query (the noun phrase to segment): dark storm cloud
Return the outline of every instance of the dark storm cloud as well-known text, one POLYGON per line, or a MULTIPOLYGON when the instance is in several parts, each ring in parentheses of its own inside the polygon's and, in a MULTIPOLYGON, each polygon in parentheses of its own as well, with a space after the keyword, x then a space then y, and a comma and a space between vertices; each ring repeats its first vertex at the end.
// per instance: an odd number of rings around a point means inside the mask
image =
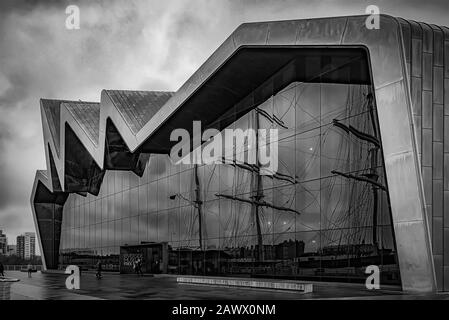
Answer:
POLYGON ((191 0, 160 0, 62 1, 0 0, 0 227, 13 235, 34 229, 29 204, 29 199, 36 169, 46 168, 39 108, 39 98, 57 98, 98 101, 101 89, 177 90, 240 23, 251 21, 297 19, 310 17, 363 14, 367 5, 374 4, 379 6, 382 12, 417 20, 447 25, 448 0, 420 1, 416 0, 386 1, 328 0, 318 1, 282 0, 191 0), (81 17, 81 30, 67 30, 65 26, 65 7, 70 4, 79 5, 81 17))

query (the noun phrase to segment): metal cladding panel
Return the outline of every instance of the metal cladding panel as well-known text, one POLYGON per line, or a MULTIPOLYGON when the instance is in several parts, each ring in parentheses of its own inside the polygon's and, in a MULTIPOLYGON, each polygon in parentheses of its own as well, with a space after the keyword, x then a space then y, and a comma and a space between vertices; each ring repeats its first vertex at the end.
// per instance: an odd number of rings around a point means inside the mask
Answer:
POLYGON ((99 131, 100 109, 100 103, 79 103, 67 102, 61 104, 61 107, 66 108, 70 111, 75 119, 94 143, 98 146, 99 131))
POLYGON ((59 155, 60 135, 60 103, 63 101, 57 100, 42 99, 42 109, 46 116, 47 117, 48 125, 53 141, 54 139, 57 154, 59 155))
MULTIPOLYGON (((422 260, 422 255, 418 254, 412 254, 407 257, 399 257, 399 259, 403 289, 413 291, 420 291, 424 292, 429 291, 435 291, 435 286, 434 281, 430 282, 429 279, 429 273, 433 275, 434 271, 433 264, 433 259, 431 256, 432 263, 422 260), (413 278, 409 279, 408 277, 413 270, 413 278), (407 285, 413 285, 409 288, 403 286, 407 285)), ((422 220, 420 221, 414 221, 394 223, 395 236, 397 244, 398 254, 402 252, 408 252, 413 249, 416 253, 420 253, 428 251, 428 236, 425 224, 422 220)))
POLYGON ((106 90, 106 92, 110 97, 112 102, 117 108, 123 116, 128 125, 134 134, 136 134, 172 96, 172 92, 141 91, 110 90, 106 90))
MULTIPOLYGON (((432 291, 436 290, 434 262, 426 210, 432 211, 431 199, 441 199, 433 194, 433 149, 433 129, 433 120, 440 110, 433 114, 433 95, 419 106, 419 94, 423 100, 424 91, 433 92, 435 66, 442 68, 447 79, 447 65, 440 66, 440 51, 434 59, 434 49, 433 27, 411 22, 409 33, 406 21, 381 15, 380 30, 368 30, 365 25, 366 16, 274 22, 243 24, 224 43, 174 95, 140 128, 129 129, 125 117, 103 93, 101 102, 98 148, 89 145, 78 127, 73 130, 99 167, 103 168, 107 119, 111 119, 131 152, 135 152, 144 143, 151 143, 152 136, 164 129, 175 112, 197 93, 200 88, 208 84, 213 74, 220 70, 228 73, 226 62, 231 61, 240 48, 249 47, 289 46, 294 43, 298 46, 322 46, 337 45, 365 47, 369 53, 385 161, 403 289, 409 291, 432 291), (419 156, 420 150, 417 138, 422 136, 423 157, 429 165, 426 177, 430 177, 426 206, 419 156), (409 76, 416 77, 412 83, 409 76), (422 125, 413 123, 423 121, 422 125), (417 128, 423 132, 417 133, 417 128), (423 130, 429 130, 426 135, 423 130)), ((438 278, 446 282, 445 274, 440 277, 444 270, 438 265, 438 278)), ((437 229, 444 224, 437 220, 430 220, 437 229)), ((58 172, 64 173, 64 168, 56 162, 58 172)), ((61 114, 61 125, 65 120, 66 115, 61 114)), ((432 240, 437 241, 445 237, 437 236, 432 240)), ((239 83, 234 82, 235 89, 240 88, 239 83)), ((447 107, 446 95, 442 104, 447 107)), ((445 48, 447 45, 447 33, 445 33, 445 48)), ((437 70, 437 80, 442 77, 437 70)), ((448 60, 445 49, 444 61, 448 60)), ((442 100, 437 96, 437 103, 442 100)), ((445 200, 444 207, 449 206, 445 200)), ((437 132, 442 133, 439 126, 437 132)))
POLYGON ((267 45, 292 45, 296 44, 299 28, 299 23, 296 21, 283 21, 277 22, 270 23, 268 28, 268 32, 267 45))
POLYGON ((336 44, 341 43, 346 27, 348 18, 343 17, 337 18, 304 20, 299 26, 298 35, 296 44, 301 45, 315 45, 336 44))
POLYGON ((342 44, 361 44, 367 47, 369 51, 371 59, 371 66, 373 74, 373 79, 375 88, 398 81, 406 77, 406 73, 403 64, 404 53, 402 49, 398 23, 395 19, 381 15, 380 24, 380 29, 367 29, 365 25, 366 17, 352 17, 348 18, 345 34, 344 33, 342 44))
MULTIPOLYGON (((412 75, 410 83, 414 114, 418 112, 416 107, 421 99, 421 118, 414 117, 415 123, 414 128, 416 137, 421 140, 422 159, 420 163, 424 187, 425 200, 429 227, 433 250, 435 265, 436 278, 438 290, 449 290, 444 284, 449 276, 445 268, 448 258, 441 259, 449 254, 449 248, 443 245, 444 240, 442 235, 447 227, 444 217, 446 208, 449 208, 448 200, 443 196, 448 187, 445 176, 447 171, 444 160, 449 157, 449 138, 448 121, 445 109, 448 103, 448 89, 449 82, 445 78, 447 67, 447 28, 423 23, 410 22, 412 47, 411 67, 412 75)), ((407 32, 403 34, 404 38, 408 36, 407 32)))

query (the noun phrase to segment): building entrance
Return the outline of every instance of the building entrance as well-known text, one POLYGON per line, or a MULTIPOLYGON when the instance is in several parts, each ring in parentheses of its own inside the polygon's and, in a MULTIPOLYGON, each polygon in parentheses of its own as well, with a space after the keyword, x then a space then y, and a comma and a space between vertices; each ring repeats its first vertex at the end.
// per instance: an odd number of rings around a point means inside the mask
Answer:
POLYGON ((135 271, 133 267, 138 258, 141 260, 142 272, 152 274, 167 273, 168 257, 168 246, 166 242, 161 243, 144 243, 140 245, 127 246, 120 246, 120 273, 134 273, 135 271))

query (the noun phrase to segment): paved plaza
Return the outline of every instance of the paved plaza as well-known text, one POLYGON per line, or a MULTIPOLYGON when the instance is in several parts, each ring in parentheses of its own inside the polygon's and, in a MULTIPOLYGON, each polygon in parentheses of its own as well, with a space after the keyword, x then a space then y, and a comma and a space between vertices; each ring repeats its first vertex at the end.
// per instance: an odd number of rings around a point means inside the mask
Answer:
POLYGON ((94 273, 84 272, 81 277, 81 290, 68 290, 65 286, 66 275, 59 273, 34 273, 30 279, 25 272, 9 271, 6 276, 21 279, 11 286, 11 300, 45 300, 49 299, 58 300, 64 299, 75 300, 115 299, 126 300, 163 299, 196 300, 221 299, 226 300, 230 299, 275 300, 320 299, 449 299, 449 295, 440 294, 426 295, 407 295, 400 292, 398 288, 391 287, 369 292, 362 284, 314 283, 314 292, 306 294, 288 291, 222 287, 202 285, 178 284, 175 276, 160 275, 139 277, 135 275, 122 275, 106 272, 101 280, 96 279, 94 273))

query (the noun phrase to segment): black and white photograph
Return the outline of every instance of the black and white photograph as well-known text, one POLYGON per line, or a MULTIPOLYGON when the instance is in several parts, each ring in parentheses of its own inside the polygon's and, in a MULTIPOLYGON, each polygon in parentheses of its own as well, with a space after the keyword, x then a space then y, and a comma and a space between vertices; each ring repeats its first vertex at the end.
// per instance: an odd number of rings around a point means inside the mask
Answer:
POLYGON ((449 2, 445 0, 190 0, 52 0, 0 0, 0 301, 0 307, 39 300, 81 300, 95 306, 98 300, 143 301, 162 312, 159 319, 293 319, 296 315, 286 309, 312 302, 319 311, 319 301, 386 301, 449 300, 449 2))

